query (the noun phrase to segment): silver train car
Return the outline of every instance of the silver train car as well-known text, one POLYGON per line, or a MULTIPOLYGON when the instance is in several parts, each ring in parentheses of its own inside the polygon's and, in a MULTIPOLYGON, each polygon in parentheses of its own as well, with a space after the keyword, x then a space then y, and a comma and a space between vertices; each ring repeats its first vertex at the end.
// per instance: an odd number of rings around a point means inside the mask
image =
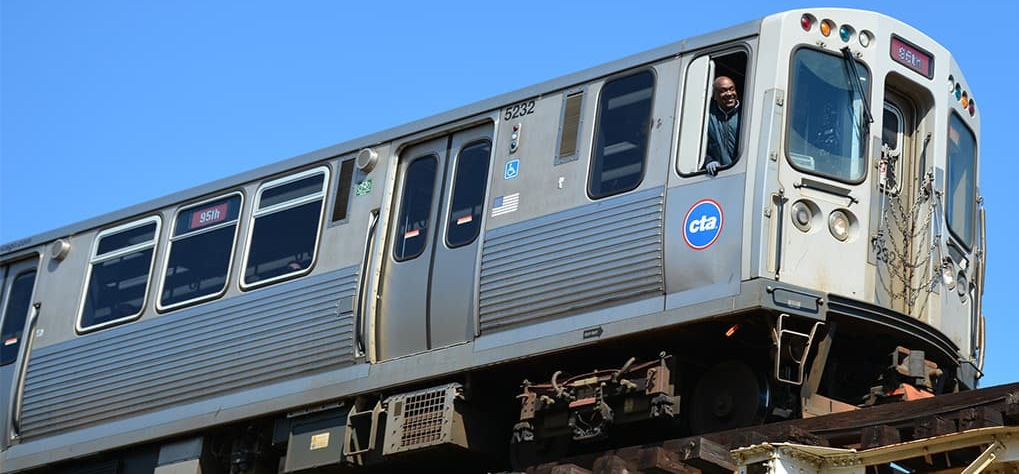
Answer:
POLYGON ((296 472, 422 466, 457 458, 483 471, 584 449, 594 443, 708 432, 974 388, 981 375, 983 352, 984 217, 978 185, 980 110, 951 52, 911 26, 879 14, 845 9, 806 9, 781 13, 656 49, 0 247, 2 331, 0 471, 6 472, 296 472), (716 77, 728 77, 739 100, 731 162, 708 169, 716 77))

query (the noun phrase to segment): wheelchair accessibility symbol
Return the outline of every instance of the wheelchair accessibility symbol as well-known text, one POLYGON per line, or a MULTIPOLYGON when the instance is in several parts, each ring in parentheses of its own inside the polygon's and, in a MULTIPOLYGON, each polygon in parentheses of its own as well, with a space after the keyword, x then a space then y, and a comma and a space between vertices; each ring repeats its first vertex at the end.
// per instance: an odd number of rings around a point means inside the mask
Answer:
POLYGON ((506 163, 505 168, 504 176, 504 180, 512 179, 517 177, 519 173, 519 159, 515 159, 506 163))

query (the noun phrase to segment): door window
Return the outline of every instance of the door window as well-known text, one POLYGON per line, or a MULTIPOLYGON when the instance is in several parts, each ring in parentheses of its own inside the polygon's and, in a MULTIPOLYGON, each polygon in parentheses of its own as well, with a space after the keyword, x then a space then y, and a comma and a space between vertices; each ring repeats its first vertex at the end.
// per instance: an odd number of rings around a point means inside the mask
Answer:
POLYGON ((480 231, 491 151, 491 143, 485 140, 466 145, 460 152, 457 160, 446 237, 447 245, 452 248, 468 245, 476 239, 480 231))
POLYGON ((432 203, 437 172, 437 157, 433 155, 427 155, 416 159, 408 166, 405 179, 402 198, 393 249, 395 261, 403 261, 415 258, 423 252, 426 246, 428 230, 430 226, 432 203))
POLYGON ((0 366, 10 364, 16 360, 23 337, 23 331, 31 302, 31 298, 35 280, 36 271, 32 269, 21 272, 14 277, 9 290, 3 314, 3 323, 0 332, 0 366))

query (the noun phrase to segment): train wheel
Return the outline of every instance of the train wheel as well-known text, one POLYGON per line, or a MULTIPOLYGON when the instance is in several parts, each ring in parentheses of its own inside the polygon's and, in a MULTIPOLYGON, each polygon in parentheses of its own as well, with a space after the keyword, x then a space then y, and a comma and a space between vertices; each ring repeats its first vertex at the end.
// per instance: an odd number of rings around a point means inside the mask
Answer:
POLYGON ((770 389, 766 378, 752 369, 747 363, 740 361, 724 361, 710 368, 700 379, 695 386, 689 408, 689 419, 691 430, 696 434, 700 434, 745 427, 760 423, 764 418, 770 402, 770 389))

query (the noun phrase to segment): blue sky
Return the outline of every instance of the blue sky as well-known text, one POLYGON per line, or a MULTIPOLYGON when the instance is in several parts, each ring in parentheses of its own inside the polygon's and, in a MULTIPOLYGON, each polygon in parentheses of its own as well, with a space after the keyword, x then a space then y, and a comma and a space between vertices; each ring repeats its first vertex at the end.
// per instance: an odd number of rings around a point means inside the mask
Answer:
MULTIPOLYGON (((701 33, 808 4, 787 1, 707 2, 587 2, 571 4, 550 1, 414 3, 303 1, 176 1, 172 2, 5 0, 0 1, 0 243, 8 242, 423 117, 701 33)), ((994 2, 898 1, 823 2, 827 5, 877 10, 914 25, 953 51, 982 110, 982 189, 989 215, 989 265, 984 310, 989 322, 986 386, 1019 380, 1019 320, 1010 310, 1007 270, 1019 267, 1019 252, 1009 247, 1017 228, 1008 194, 1019 161, 1007 143, 1017 106, 1016 93, 1001 84, 1015 83, 1017 55, 1005 47, 1014 43, 1015 30, 999 19, 1017 17, 1019 5, 994 2)))

